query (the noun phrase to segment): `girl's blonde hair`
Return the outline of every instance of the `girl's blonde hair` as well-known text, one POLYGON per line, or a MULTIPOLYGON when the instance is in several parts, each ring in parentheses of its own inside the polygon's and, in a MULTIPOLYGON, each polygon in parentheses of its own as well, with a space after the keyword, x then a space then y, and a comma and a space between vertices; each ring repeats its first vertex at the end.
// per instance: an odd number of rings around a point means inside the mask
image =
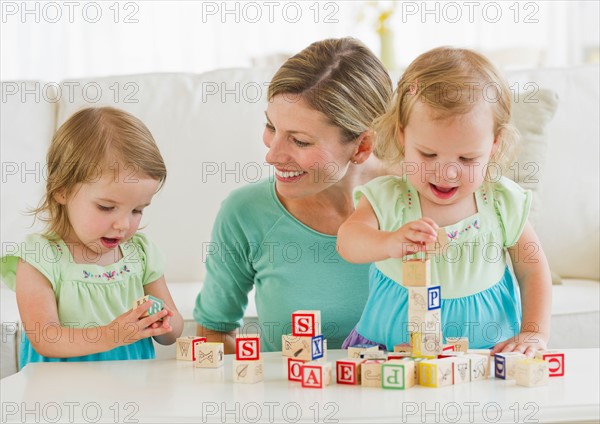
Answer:
POLYGON ((314 109, 326 115, 330 122, 342 130, 343 141, 348 142, 355 139, 365 131, 371 129, 374 119, 382 114, 392 95, 392 85, 390 77, 381 61, 363 44, 354 38, 347 37, 338 39, 327 39, 313 43, 302 51, 287 60, 278 70, 270 83, 268 91, 268 99, 272 100, 274 96, 282 94, 291 99, 304 100, 314 109))
POLYGON ((490 162, 505 167, 511 159, 513 150, 519 136, 517 129, 511 123, 511 95, 508 85, 497 69, 482 55, 470 50, 447 47, 441 47, 429 51, 416 58, 403 73, 387 111, 376 120, 374 127, 377 133, 375 151, 377 156, 391 163, 398 163, 404 159, 403 147, 398 142, 400 134, 406 127, 415 104, 420 100, 431 108, 434 118, 441 120, 468 113, 481 101, 491 102, 494 116, 494 137, 498 139, 499 145, 490 162))
POLYGON ((149 130, 139 119, 124 111, 110 107, 88 108, 78 111, 60 126, 53 138, 47 156, 47 167, 48 171, 45 195, 40 204, 32 213, 47 224, 46 236, 52 237, 56 235, 63 236, 71 229, 65 206, 55 199, 56 194, 70 195, 79 184, 97 182, 105 172, 117 178, 128 178, 134 174, 146 176, 159 181, 163 185, 167 175, 165 164, 158 148, 149 130))

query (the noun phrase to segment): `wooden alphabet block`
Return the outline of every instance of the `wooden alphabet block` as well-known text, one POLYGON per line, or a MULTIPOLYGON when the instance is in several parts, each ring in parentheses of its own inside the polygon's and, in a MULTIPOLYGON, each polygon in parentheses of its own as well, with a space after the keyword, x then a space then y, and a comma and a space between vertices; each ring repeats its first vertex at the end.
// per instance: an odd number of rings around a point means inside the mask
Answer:
POLYGON ((441 346, 442 336, 440 332, 436 332, 432 333, 410 333, 413 352, 412 355, 416 357, 436 358, 441 352, 442 348, 441 346))
POLYGON ((332 364, 329 362, 323 362, 311 361, 306 363, 302 367, 302 379, 301 386, 307 388, 322 388, 331 384, 332 378, 332 364))
POLYGON ((289 334, 287 335, 282 335, 282 355, 288 357, 310 361, 322 358, 324 357, 324 349, 325 343, 322 335, 311 337, 300 337, 289 334))
POLYGON ((136 300, 133 305, 133 309, 148 301, 148 300, 152 300, 152 304, 148 310, 140 317, 142 318, 147 317, 156 313, 160 312, 163 308, 163 302, 162 300, 150 295, 146 295, 136 300))
POLYGON ((254 335, 246 335, 242 336, 240 335, 236 336, 236 360, 240 361, 247 360, 251 361, 258 360, 260 356, 260 338, 258 334, 254 335))
POLYGON ((428 311, 424 311, 416 309, 411 309, 410 302, 410 296, 409 298, 409 307, 407 329, 409 333, 416 332, 420 333, 437 332, 441 333, 442 329, 441 314, 441 310, 440 308, 428 311))
POLYGON ((548 384, 549 378, 549 364, 546 360, 531 358, 518 360, 515 366, 515 376, 516 384, 529 387, 535 387, 548 384))
POLYGON ((565 370, 565 359, 564 352, 557 350, 546 350, 544 351, 538 351, 535 357, 539 359, 543 359, 549 363, 549 376, 552 377, 564 376, 565 370))
POLYGON ((421 361, 419 365, 419 384, 423 386, 434 387, 439 387, 448 386, 453 384, 453 364, 452 360, 442 359, 430 359, 421 361))
POLYGON ((431 264, 429 259, 424 260, 418 259, 413 259, 402 262, 402 285, 406 287, 423 287, 431 285, 431 264))
POLYGON ((357 385, 361 384, 361 364, 365 361, 362 359, 350 358, 336 361, 336 382, 339 384, 357 385))
POLYGON ((486 355, 475 354, 473 353, 469 353, 462 356, 462 359, 465 359, 469 361, 470 377, 470 381, 474 381, 483 380, 489 378, 490 372, 490 357, 486 355))
POLYGON ((446 344, 449 345, 453 345, 455 351, 460 351, 466 353, 468 352, 469 345, 468 338, 466 337, 446 337, 446 344))
POLYGON ((381 365, 382 383, 382 387, 388 389, 397 389, 404 390, 414 386, 415 382, 414 373, 415 375, 415 362, 408 360, 389 360, 381 365))
POLYGON ((409 343, 407 344, 403 344, 395 345, 394 348, 394 352, 397 353, 405 353, 412 354, 412 347, 409 343))
POLYGON ((382 381, 381 377, 382 369, 382 364, 386 362, 382 360, 367 360, 361 364, 361 385, 364 387, 375 387, 382 388, 382 381))
POLYGON ((218 368, 224 364, 224 343, 204 342, 195 345, 195 353, 196 357, 195 366, 199 368, 218 368))
POLYGON ((195 362, 196 358, 195 353, 195 346, 199 343, 203 343, 207 341, 206 337, 186 336, 188 337, 181 337, 176 339, 176 360, 184 360, 191 361, 195 362))
MULTIPOLYGON (((390 359, 390 354, 388 354, 384 351, 380 350, 376 351, 368 351, 360 353, 359 358, 365 360, 386 360, 390 359)), ((402 355, 402 357, 409 356, 411 356, 407 354, 396 354, 398 355, 402 355)), ((399 356, 397 356, 396 359, 399 359, 399 356)), ((355 358, 349 358, 352 359, 357 359, 355 358)))
POLYGON ((379 346, 371 344, 360 344, 348 347, 348 358, 360 358, 360 354, 370 353, 374 353, 379 352, 379 346))
POLYGON ((292 313, 292 336, 309 337, 313 337, 321 335, 321 313, 317 310, 300 310, 292 313))
POLYGON ((448 235, 443 227, 439 227, 437 233, 437 242, 439 245, 439 249, 444 249, 449 242, 450 242, 450 237, 449 239, 448 235))
POLYGON ((309 361, 289 357, 287 363, 288 376, 288 380, 302 382, 302 366, 309 361))
POLYGON ((264 368, 262 359, 257 360, 234 360, 232 368, 233 368, 233 381, 237 383, 254 383, 258 382, 263 381, 264 376, 263 371, 263 367, 264 368))
POLYGON ((408 287, 409 303, 409 310, 412 313, 421 312, 425 312, 439 309, 441 306, 441 286, 414 287, 408 287))
POLYGON ((453 364, 453 384, 457 384, 466 383, 471 381, 471 368, 470 370, 471 359, 465 358, 463 353, 463 356, 454 357, 450 359, 453 364))
POLYGON ((517 352, 504 352, 495 354, 494 359, 495 367, 495 377, 507 380, 511 380, 515 378, 515 372, 516 364, 518 360, 526 358, 524 354, 517 352))

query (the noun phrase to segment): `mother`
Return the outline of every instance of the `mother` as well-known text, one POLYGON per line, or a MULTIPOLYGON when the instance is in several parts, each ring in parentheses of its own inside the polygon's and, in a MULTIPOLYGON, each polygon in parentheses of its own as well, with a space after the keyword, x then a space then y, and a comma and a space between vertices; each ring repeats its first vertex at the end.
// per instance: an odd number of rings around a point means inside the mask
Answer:
POLYGON ((235 352, 235 334, 243 324, 242 318, 248 302, 248 294, 254 287, 259 323, 240 330, 244 333, 261 333, 261 351, 281 350, 281 335, 291 333, 291 313, 301 309, 321 310, 323 333, 329 348, 338 348, 360 317, 368 293, 368 265, 350 264, 338 255, 335 247, 338 228, 353 211, 352 191, 355 187, 388 172, 372 154, 374 135, 370 127, 373 120, 383 113, 392 93, 392 84, 385 68, 369 49, 354 38, 317 41, 286 61, 270 82, 263 140, 269 150, 265 160, 274 167, 275 182, 272 177, 236 190, 223 202, 213 230, 213 242, 225 247, 230 254, 209 256, 206 263, 207 273, 203 289, 198 295, 194 312, 198 333, 213 341, 224 341, 226 354, 235 352))

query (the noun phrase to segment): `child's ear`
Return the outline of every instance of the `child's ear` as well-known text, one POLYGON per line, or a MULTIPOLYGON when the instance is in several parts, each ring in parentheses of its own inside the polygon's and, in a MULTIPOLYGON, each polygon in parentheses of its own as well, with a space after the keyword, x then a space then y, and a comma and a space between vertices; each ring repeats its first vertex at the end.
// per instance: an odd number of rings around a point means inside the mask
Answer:
POLYGON ((495 137, 493 143, 490 155, 490 158, 494 157, 502 141, 502 137, 504 136, 504 129, 501 129, 495 137))
POLYGON ((373 150, 374 144, 374 131, 370 129, 363 132, 357 139, 358 143, 356 150, 352 156, 351 161, 356 164, 362 163, 368 159, 371 154, 373 150))
POLYGON ((66 193, 65 189, 60 189, 53 194, 53 199, 58 203, 64 205, 66 204, 66 193))

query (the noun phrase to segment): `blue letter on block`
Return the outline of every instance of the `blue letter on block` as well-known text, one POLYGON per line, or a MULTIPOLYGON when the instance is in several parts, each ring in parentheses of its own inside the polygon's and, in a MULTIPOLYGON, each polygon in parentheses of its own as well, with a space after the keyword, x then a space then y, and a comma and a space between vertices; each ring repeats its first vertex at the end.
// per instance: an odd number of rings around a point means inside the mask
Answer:
POLYGON ((317 358, 322 358, 324 353, 323 350, 323 335, 319 335, 312 338, 312 360, 319 359, 317 358))
POLYGON ((495 358, 495 377, 503 379, 506 379, 506 362, 505 357, 504 357, 500 355, 496 355, 495 358))
POLYGON ((437 309, 441 307, 441 287, 439 286, 433 286, 428 288, 428 310, 432 310, 437 309))

